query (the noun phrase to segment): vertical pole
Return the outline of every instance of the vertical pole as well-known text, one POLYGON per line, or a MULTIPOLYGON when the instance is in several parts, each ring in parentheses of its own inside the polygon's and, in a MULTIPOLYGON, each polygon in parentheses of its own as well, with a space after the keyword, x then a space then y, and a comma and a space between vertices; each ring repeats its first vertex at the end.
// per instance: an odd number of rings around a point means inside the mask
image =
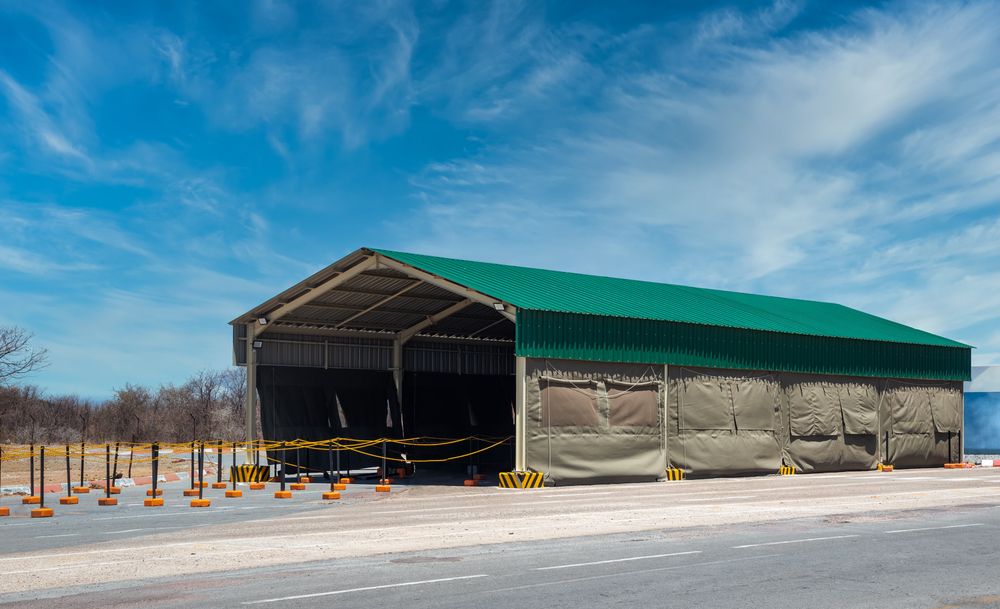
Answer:
POLYGON ((85 473, 84 475, 85 467, 85 442, 81 441, 80 473, 80 486, 83 487, 85 483, 85 473))
POLYGON ((29 453, 30 451, 29 459, 30 481, 30 494, 32 497, 36 496, 35 489, 34 462, 34 447, 33 443, 29 445, 29 453))
POLYGON ((670 460, 667 423, 668 419, 669 397, 669 366, 664 364, 663 392, 662 409, 660 410, 661 422, 662 445, 664 453, 664 473, 671 465, 670 460))
POLYGON ((522 357, 517 357, 515 362, 516 402, 515 437, 515 471, 524 471, 526 467, 526 448, 525 444, 526 434, 526 393, 525 389, 526 377, 526 359, 522 357))
POLYGON ((220 483, 222 482, 223 454, 224 450, 223 443, 221 440, 218 442, 217 461, 217 482, 220 483))
POLYGON ((152 483, 151 481, 154 500, 157 496, 158 472, 158 463, 159 459, 158 444, 154 442, 151 447, 152 467, 152 483))
POLYGON ((40 491, 39 495, 40 499, 39 507, 44 509, 45 491, 45 448, 44 445, 40 447, 40 491))
POLYGON ((403 412, 403 396, 402 392, 403 376, 403 343, 399 340, 393 340, 393 360, 392 364, 393 368, 393 376, 400 422, 400 431, 401 437, 406 437, 405 430, 405 418, 403 412))
POLYGON ((132 469, 133 459, 135 447, 135 439, 134 436, 129 449, 129 460, 128 464, 127 477, 131 479, 132 475, 132 469))
POLYGON ((113 475, 113 479, 117 479, 118 473, 117 468, 119 457, 119 449, 120 443, 116 441, 115 445, 114 462, 112 473, 113 475))
POLYGON ((256 399, 255 395, 256 373, 256 359, 253 344, 256 335, 254 323, 248 323, 246 327, 246 374, 245 417, 245 436, 247 444, 247 462, 251 461, 251 449, 254 445, 256 434, 256 399))
POLYGON ((338 484, 341 480, 341 476, 340 474, 341 470, 340 459, 341 454, 341 450, 338 446, 336 453, 336 481, 338 484))
POLYGON ((282 442, 279 460, 276 466, 280 468, 279 478, 280 486, 280 491, 285 491, 285 460, 286 446, 285 442, 282 442))
POLYGON ((110 498, 111 494, 111 477, 110 442, 106 446, 106 486, 105 484, 106 491, 106 498, 110 498))
POLYGON ((382 479, 379 484, 387 484, 388 475, 386 467, 386 442, 387 441, 383 440, 382 447, 382 479))
POLYGON ((963 461, 964 459, 965 452, 964 447, 964 425, 965 421, 964 416, 964 399, 965 395, 964 388, 960 388, 960 428, 958 440, 959 448, 959 453, 963 461))
MULTIPOLYGON (((233 442, 232 451, 232 468, 230 474, 230 480, 233 490, 236 490, 236 477, 234 474, 236 470, 237 465, 236 460, 237 446, 236 442, 233 442)), ((221 454, 220 456, 220 462, 221 460, 221 454)))
POLYGON ((70 446, 68 443, 66 446, 65 462, 66 460, 66 474, 67 496, 72 496, 71 466, 70 461, 70 446))
POLYGON ((330 490, 331 492, 335 490, 334 488, 335 480, 333 470, 333 443, 331 440, 328 444, 328 467, 330 471, 330 490))
POLYGON ((203 491, 204 483, 203 479, 204 469, 204 440, 201 444, 198 454, 198 476, 199 482, 198 486, 199 494, 199 500, 203 499, 203 491))
POLYGON ((296 483, 301 483, 301 447, 296 447, 296 483))
POLYGON ((191 470, 190 474, 191 484, 191 489, 195 489, 195 480, 196 474, 195 469, 196 447, 196 443, 193 439, 191 447, 191 470))

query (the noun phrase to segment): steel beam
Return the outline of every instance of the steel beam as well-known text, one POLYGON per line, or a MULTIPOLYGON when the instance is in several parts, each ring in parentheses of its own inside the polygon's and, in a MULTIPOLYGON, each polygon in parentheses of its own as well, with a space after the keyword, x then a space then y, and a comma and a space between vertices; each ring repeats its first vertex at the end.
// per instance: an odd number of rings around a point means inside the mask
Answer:
MULTIPOLYGON (((368 257, 363 261, 316 286, 307 289, 307 291, 267 314, 269 324, 280 319, 298 308, 368 270, 376 266, 378 260, 374 257, 368 257)), ((260 325, 255 319, 256 332, 258 335, 264 332, 269 326, 260 325)))
POLYGON ((341 328, 349 322, 370 312, 400 296, 412 289, 423 283, 421 280, 416 280, 402 289, 389 296, 384 297, 374 304, 367 307, 344 320, 338 323, 336 327, 337 329, 341 328))
POLYGON ((422 330, 435 324, 452 314, 472 304, 472 300, 467 299, 454 304, 432 315, 428 316, 422 321, 408 328, 404 329, 397 334, 397 339, 401 344, 406 342, 422 330))
MULTIPOLYGON (((460 285, 384 256, 375 255, 379 265, 389 267, 415 278, 462 296, 471 301, 479 302, 493 308, 494 303, 501 302, 497 299, 460 285)), ((497 311, 502 315, 513 321, 515 320, 516 308, 506 303, 502 303, 504 311, 497 311)))

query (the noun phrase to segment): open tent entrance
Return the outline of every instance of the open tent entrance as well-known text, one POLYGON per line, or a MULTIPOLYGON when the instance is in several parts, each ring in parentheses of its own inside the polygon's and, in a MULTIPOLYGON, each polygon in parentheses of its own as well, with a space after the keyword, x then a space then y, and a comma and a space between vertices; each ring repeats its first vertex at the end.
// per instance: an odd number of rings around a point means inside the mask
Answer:
MULTIPOLYGON (((484 471, 511 470, 514 461, 515 397, 514 316, 512 307, 413 268, 378 256, 358 251, 234 321, 236 363, 248 364, 248 386, 255 388, 260 404, 262 438, 268 441, 399 438, 421 438, 445 441, 469 438, 466 442, 433 446, 389 445, 389 456, 411 460, 441 459, 477 450, 506 437, 510 441, 474 458, 454 460, 437 466, 421 464, 421 469, 451 469, 458 471, 473 463, 484 471)), ((329 455, 323 450, 290 450, 284 455, 269 455, 290 464, 291 474, 300 462, 304 471, 320 472, 330 469, 329 455)), ((346 451, 342 455, 341 469, 371 467, 381 462, 376 458, 346 451)), ((372 446, 363 452, 380 456, 382 446, 372 446)))

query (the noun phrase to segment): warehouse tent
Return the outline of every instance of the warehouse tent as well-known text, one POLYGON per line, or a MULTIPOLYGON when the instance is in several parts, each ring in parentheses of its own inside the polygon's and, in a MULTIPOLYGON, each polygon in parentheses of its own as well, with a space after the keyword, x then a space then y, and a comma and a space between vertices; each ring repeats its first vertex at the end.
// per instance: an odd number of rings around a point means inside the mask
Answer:
POLYGON ((363 248, 233 320, 236 363, 248 366, 249 395, 260 394, 268 439, 346 435, 361 437, 515 435, 514 467, 545 473, 548 483, 659 478, 669 466, 700 474, 773 472, 783 464, 808 472, 874 468, 879 461, 913 466, 937 464, 961 456, 962 381, 970 375, 970 346, 836 304, 551 271, 363 248))

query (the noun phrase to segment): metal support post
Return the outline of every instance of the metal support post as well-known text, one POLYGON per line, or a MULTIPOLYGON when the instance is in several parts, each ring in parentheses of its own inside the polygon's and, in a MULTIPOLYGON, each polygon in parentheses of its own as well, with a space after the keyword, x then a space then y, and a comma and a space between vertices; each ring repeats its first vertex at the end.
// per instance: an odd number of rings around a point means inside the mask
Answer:
POLYGON ((515 390, 516 402, 515 433, 515 471, 524 471, 526 467, 526 391, 526 359, 522 357, 516 357, 516 386, 515 390))
POLYGON ((255 446, 256 430, 256 358, 253 343, 256 336, 255 325, 251 323, 246 325, 246 391, 244 408, 245 412, 245 437, 247 444, 247 463, 251 461, 251 449, 255 446))
POLYGON ((30 496, 34 497, 36 495, 35 490, 34 460, 34 452, 35 452, 33 443, 29 445, 29 459, 30 481, 30 496))

